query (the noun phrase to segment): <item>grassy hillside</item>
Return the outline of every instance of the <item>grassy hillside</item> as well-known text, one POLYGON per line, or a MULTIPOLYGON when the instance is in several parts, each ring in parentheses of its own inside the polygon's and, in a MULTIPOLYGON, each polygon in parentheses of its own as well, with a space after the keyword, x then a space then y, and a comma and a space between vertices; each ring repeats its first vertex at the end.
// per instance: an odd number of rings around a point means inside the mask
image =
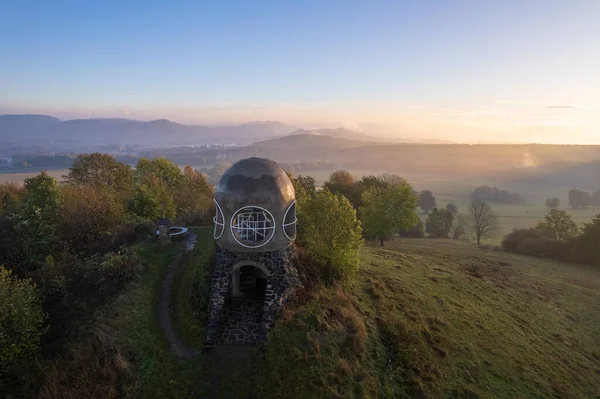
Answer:
MULTIPOLYGON (((164 248, 151 241, 143 246, 148 269, 116 302, 99 313, 91 334, 60 362, 56 362, 42 388, 43 397, 90 397, 102 392, 105 397, 183 398, 387 398, 410 397, 433 398, 547 398, 552 397, 599 398, 600 390, 600 269, 514 255, 449 240, 399 239, 387 243, 385 248, 367 247, 362 251, 362 267, 353 282, 343 287, 317 287, 300 291, 296 300, 286 308, 264 348, 221 348, 189 360, 177 358, 169 349, 157 319, 157 306, 162 280, 174 255, 184 248, 178 243, 164 248)), ((198 246, 182 257, 173 285, 174 307, 172 317, 181 337, 192 347, 203 343, 203 313, 206 305, 207 281, 214 249, 210 229, 198 229, 198 246)))
POLYGON ((311 298, 289 311, 272 334, 267 351, 266 370, 272 376, 269 393, 276 397, 495 397, 518 398, 576 397, 587 398, 600 396, 600 332, 597 327, 600 322, 600 271, 585 267, 511 255, 445 240, 396 240, 383 249, 373 247, 363 250, 363 267, 356 281, 347 289, 318 289, 311 298))

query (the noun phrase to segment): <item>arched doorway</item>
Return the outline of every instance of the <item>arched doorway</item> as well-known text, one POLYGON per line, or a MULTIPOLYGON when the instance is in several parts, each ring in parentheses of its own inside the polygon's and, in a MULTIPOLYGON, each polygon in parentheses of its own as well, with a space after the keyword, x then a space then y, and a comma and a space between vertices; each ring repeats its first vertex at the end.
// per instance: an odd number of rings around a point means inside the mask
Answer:
POLYGON ((264 301, 268 278, 270 274, 264 265, 254 262, 246 261, 235 265, 233 270, 232 293, 234 301, 257 302, 262 302, 264 301))

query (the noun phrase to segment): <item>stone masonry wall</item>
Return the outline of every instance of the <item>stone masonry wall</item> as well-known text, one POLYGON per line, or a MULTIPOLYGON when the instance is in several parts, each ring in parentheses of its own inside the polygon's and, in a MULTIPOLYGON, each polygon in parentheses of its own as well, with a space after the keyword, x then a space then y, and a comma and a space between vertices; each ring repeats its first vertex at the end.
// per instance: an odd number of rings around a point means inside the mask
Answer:
POLYGON ((258 340, 265 340, 269 331, 273 327, 278 313, 288 300, 292 292, 299 284, 298 273, 293 265, 294 255, 294 247, 292 246, 286 249, 275 251, 254 253, 236 252, 217 247, 214 267, 211 281, 206 339, 206 344, 213 345, 217 343, 224 314, 230 304, 232 293, 232 283, 233 267, 240 262, 247 261, 256 262, 265 266, 269 273, 263 306, 261 325, 258 340))

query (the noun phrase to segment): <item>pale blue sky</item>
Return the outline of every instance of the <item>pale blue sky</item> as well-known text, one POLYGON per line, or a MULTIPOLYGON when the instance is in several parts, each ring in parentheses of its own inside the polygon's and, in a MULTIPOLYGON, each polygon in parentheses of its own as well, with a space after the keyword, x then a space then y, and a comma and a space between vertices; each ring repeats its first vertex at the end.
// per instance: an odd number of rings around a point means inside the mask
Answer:
POLYGON ((355 124, 416 125, 435 116, 449 126, 497 122, 529 123, 532 115, 564 125, 597 123, 600 94, 600 1, 505 0, 501 1, 358 1, 346 0, 294 1, 122 1, 0 0, 0 112, 40 112, 65 117, 118 116, 125 114, 142 119, 169 118, 186 122, 209 123, 276 118, 291 123, 355 124), (556 105, 569 105, 575 108, 546 108, 556 105), (481 116, 491 113, 496 119, 481 116), (576 117, 570 111, 579 108, 576 117))

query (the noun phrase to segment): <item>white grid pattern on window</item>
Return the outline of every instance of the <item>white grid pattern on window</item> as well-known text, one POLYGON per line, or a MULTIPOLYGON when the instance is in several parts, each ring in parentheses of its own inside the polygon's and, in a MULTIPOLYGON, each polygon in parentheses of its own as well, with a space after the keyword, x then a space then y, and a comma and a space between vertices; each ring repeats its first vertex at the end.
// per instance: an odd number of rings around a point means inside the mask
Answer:
POLYGON ((245 246, 254 247, 264 245, 273 235, 275 227, 272 215, 267 211, 258 207, 247 207, 239 210, 232 219, 231 226, 234 236, 239 243, 245 246))

